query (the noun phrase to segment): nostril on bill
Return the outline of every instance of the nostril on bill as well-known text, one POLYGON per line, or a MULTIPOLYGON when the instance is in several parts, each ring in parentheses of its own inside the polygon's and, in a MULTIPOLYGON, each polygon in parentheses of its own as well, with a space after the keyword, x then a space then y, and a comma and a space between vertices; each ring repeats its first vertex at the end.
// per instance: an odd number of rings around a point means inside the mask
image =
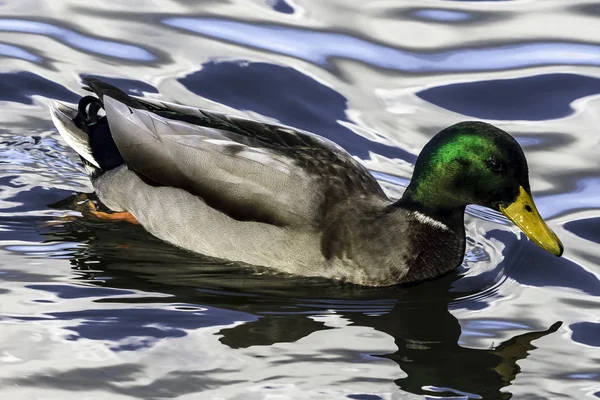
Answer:
POLYGON ((528 212, 532 212, 532 207, 530 205, 526 205, 525 208, 526 211, 528 212))

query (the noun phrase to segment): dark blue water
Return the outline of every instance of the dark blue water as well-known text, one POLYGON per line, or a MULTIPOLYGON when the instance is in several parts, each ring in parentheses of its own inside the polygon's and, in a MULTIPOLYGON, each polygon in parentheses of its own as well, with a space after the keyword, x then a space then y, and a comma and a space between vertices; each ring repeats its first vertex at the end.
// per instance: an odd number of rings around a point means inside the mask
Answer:
POLYGON ((465 1, 396 2, 267 0, 183 2, 175 0, 84 3, 74 0, 51 2, 0 2, 0 367, 1 398, 120 399, 397 399, 401 398, 506 399, 600 398, 600 161, 600 44, 600 6, 589 2, 465 1), (420 149, 438 130, 461 120, 484 119, 513 134, 523 147, 529 162, 532 188, 538 207, 567 248, 563 258, 556 258, 537 248, 496 212, 470 207, 467 215, 468 251, 463 267, 444 278, 416 286, 367 289, 318 279, 284 276, 190 254, 158 241, 139 227, 85 220, 77 210, 77 194, 93 191, 77 158, 53 128, 46 106, 50 98, 74 102, 82 95, 81 77, 98 76, 131 93, 297 126, 332 139, 364 162, 393 198, 401 195, 420 149))

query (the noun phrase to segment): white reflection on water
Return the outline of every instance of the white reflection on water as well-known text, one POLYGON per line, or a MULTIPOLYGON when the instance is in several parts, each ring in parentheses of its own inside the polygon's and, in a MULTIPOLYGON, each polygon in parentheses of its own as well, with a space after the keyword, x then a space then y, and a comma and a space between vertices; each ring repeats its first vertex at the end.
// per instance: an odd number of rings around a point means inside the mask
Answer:
POLYGON ((437 52, 419 53, 389 47, 338 33, 303 30, 282 26, 250 24, 246 22, 206 18, 165 18, 162 23, 170 26, 183 29, 209 37, 217 38, 239 44, 298 58, 321 65, 326 65, 329 59, 339 57, 363 62, 383 68, 411 72, 435 72, 480 71, 551 65, 600 65, 600 46, 588 44, 553 42, 507 44, 475 49, 460 49, 437 52))
POLYGON ((155 56, 145 49, 135 46, 117 42, 90 37, 66 28, 50 24, 45 22, 10 19, 0 19, 0 31, 26 33, 42 35, 53 38, 73 47, 89 52, 107 56, 119 58, 127 60, 148 61, 154 60, 155 56))

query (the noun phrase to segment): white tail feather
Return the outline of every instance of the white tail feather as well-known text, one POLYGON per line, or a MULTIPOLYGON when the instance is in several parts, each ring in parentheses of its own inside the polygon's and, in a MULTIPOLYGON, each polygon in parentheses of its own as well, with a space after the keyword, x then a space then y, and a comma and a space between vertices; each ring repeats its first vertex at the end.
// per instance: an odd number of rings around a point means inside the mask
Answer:
POLYGON ((62 137, 68 145, 76 151, 80 156, 93 165, 100 168, 99 164, 93 157, 89 143, 89 139, 88 135, 76 126, 72 119, 77 114, 77 109, 65 103, 64 103, 55 100, 51 102, 49 107, 53 123, 62 137))

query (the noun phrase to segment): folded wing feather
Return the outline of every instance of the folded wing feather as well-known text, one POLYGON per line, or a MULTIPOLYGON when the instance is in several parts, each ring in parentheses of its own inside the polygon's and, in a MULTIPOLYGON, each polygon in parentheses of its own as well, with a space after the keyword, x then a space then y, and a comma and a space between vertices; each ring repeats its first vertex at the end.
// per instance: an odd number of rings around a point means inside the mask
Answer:
POLYGON ((235 133, 214 128, 190 124, 183 121, 164 118, 150 111, 135 109, 104 95, 104 104, 112 135, 118 148, 129 167, 146 178, 160 185, 182 188, 202 198, 212 206, 240 220, 251 220, 272 223, 278 225, 316 223, 319 205, 323 202, 318 180, 300 168, 294 167, 295 160, 264 147, 251 146, 234 140, 235 133))

